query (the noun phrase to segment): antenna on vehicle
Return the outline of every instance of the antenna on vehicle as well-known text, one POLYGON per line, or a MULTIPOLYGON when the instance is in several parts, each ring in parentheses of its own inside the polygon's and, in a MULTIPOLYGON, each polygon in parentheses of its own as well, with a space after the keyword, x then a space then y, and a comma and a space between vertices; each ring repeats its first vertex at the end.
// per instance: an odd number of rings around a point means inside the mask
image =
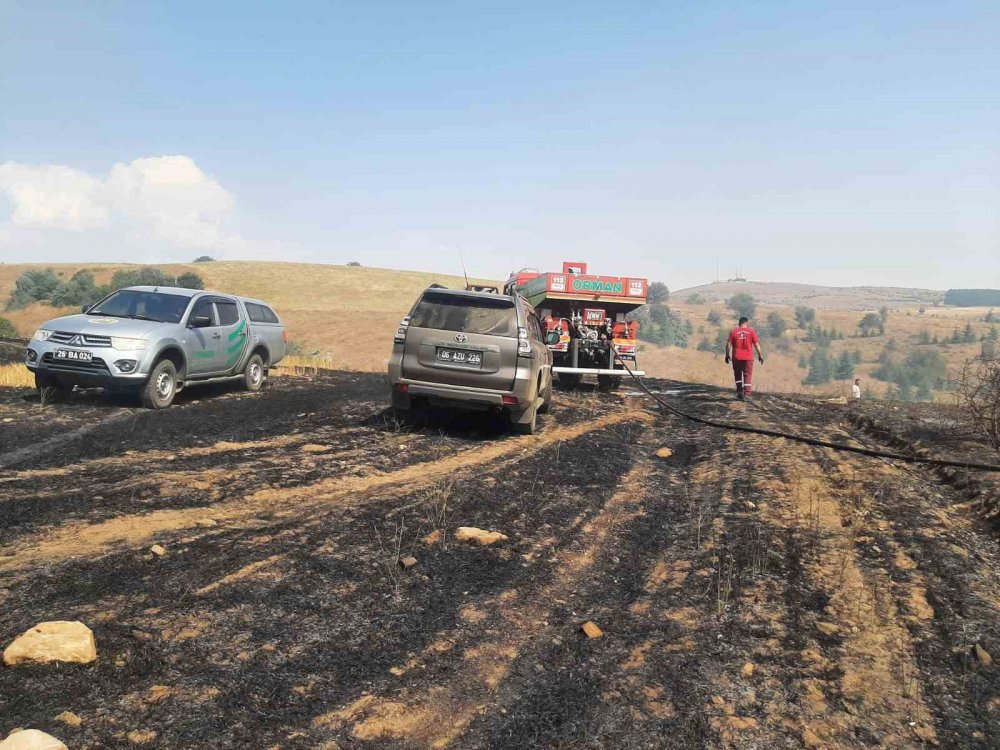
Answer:
POLYGON ((459 249, 460 259, 465 280, 466 286, 466 290, 470 290, 470 285, 464 260, 464 255, 461 249, 459 249))

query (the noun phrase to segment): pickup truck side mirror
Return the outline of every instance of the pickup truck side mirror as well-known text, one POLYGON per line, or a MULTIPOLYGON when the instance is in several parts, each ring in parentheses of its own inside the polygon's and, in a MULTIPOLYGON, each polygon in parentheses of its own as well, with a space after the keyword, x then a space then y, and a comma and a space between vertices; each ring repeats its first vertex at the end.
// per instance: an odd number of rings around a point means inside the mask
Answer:
POLYGON ((211 326, 211 317, 207 315, 199 315, 197 316, 193 316, 189 319, 188 328, 202 328, 211 326))

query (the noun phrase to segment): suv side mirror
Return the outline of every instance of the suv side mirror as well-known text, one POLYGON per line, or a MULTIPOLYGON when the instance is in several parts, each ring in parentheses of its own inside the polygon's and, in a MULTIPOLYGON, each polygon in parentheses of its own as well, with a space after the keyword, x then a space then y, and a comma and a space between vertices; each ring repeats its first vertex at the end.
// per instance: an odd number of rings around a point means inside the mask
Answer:
POLYGON ((189 319, 188 328, 202 328, 211 326, 211 317, 207 315, 198 315, 197 316, 193 316, 189 319))

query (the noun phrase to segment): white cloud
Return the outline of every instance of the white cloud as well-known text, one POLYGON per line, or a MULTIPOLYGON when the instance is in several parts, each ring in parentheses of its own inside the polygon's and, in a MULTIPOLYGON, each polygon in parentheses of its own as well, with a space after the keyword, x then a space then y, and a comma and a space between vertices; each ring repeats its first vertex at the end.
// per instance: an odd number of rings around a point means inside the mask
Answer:
MULTIPOLYGON (((108 254, 106 243, 120 243, 119 255, 134 256, 137 244, 147 253, 165 254, 196 251, 210 252, 223 256, 240 252, 247 244, 234 227, 236 217, 234 197, 187 156, 166 156, 137 159, 127 164, 115 164, 106 176, 95 175, 65 165, 30 165, 11 162, 0 164, 0 194, 11 204, 8 218, 0 214, 0 250, 16 251, 27 245, 59 248, 55 255, 66 256, 68 251, 89 252, 103 246, 102 256, 108 254)), ((71 258, 97 260, 97 256, 71 258)), ((70 259, 48 257, 44 260, 70 259)))

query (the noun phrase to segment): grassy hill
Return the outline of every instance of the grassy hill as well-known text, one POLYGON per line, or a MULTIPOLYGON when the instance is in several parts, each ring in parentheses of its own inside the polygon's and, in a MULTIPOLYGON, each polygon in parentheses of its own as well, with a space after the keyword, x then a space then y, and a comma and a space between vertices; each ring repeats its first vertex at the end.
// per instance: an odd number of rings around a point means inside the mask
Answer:
POLYGON ((780 282, 738 282, 728 281, 714 283, 678 290, 671 295, 677 300, 688 300, 696 295, 707 302, 721 303, 738 293, 751 294, 759 303, 775 305, 806 305, 817 309, 844 310, 877 310, 884 305, 894 309, 924 306, 929 307, 943 303, 944 292, 934 290, 888 287, 832 287, 780 282))
MULTIPOLYGON (((751 293, 760 302, 755 324, 762 331, 768 313, 777 312, 794 327, 793 305, 804 304, 817 309, 817 323, 824 328, 835 328, 846 337, 829 345, 833 358, 845 350, 862 353, 855 371, 872 393, 883 394, 889 386, 870 377, 885 346, 892 339, 900 358, 923 347, 918 344, 925 336, 944 340, 970 323, 977 339, 989 332, 991 325, 984 322, 984 308, 931 307, 936 292, 886 288, 832 289, 801 284, 712 284, 678 292, 670 299, 670 307, 694 325, 688 348, 645 346, 640 365, 653 376, 728 386, 732 376, 719 354, 696 349, 700 341, 712 342, 736 322, 722 301, 736 291, 751 293), (868 338, 858 337, 857 327, 864 310, 878 309, 883 303, 892 308, 885 335, 868 338), (708 302, 696 303, 684 301, 697 293, 708 302), (717 324, 707 320, 712 310, 720 314, 717 324)), ((202 275, 208 288, 265 299, 274 305, 288 326, 289 336, 304 352, 328 358, 334 368, 382 371, 390 349, 393 332, 420 292, 433 282, 460 288, 463 278, 419 272, 316 264, 260 262, 213 262, 197 264, 171 264, 158 266, 172 275, 192 271, 202 275)), ((764 340, 768 363, 757 371, 756 382, 762 390, 838 394, 849 391, 846 379, 809 387, 801 384, 808 371, 798 365, 815 347, 804 340, 805 332, 792 327, 779 338, 764 340)), ((121 264, 0 265, 0 303, 6 303, 17 277, 30 268, 52 268, 65 279, 84 267, 91 271, 99 283, 108 281, 116 270, 133 267, 121 264)), ((38 303, 21 310, 3 312, 26 337, 43 321, 74 308, 60 310, 38 303)), ((952 374, 980 351, 979 343, 934 346, 944 357, 952 374)))

